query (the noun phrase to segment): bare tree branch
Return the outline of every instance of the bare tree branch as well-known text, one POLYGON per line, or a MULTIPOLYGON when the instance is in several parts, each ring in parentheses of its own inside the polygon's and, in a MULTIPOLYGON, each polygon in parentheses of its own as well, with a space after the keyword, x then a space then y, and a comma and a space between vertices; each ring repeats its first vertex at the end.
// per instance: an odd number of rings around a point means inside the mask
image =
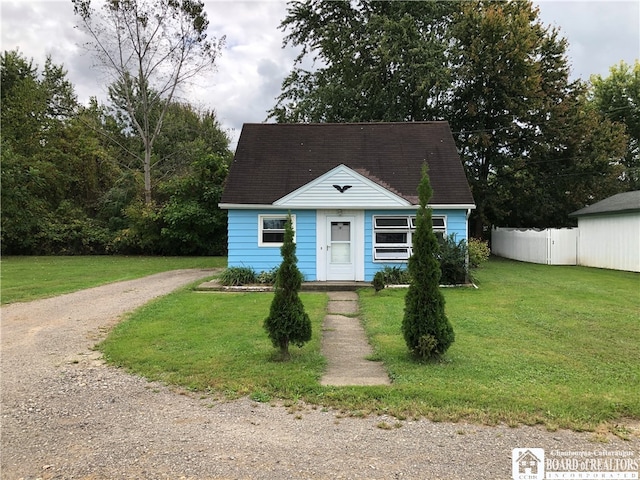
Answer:
POLYGON ((213 66, 224 45, 225 37, 208 40, 206 32, 209 23, 201 0, 106 0, 100 12, 91 8, 91 0, 72 0, 74 11, 80 20, 78 27, 91 38, 86 45, 94 54, 99 66, 109 73, 114 80, 109 89, 110 98, 115 107, 126 113, 132 126, 140 137, 145 149, 143 163, 145 182, 145 199, 148 204, 152 202, 151 177, 153 145, 161 131, 166 112, 177 91, 187 85, 191 79, 213 66))

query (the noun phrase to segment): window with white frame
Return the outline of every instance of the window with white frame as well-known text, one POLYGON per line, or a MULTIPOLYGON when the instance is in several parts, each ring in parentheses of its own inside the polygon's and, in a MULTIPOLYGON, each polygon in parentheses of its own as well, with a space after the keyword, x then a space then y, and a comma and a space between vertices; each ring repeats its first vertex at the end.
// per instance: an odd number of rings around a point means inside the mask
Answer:
MULTIPOLYGON (((259 215, 259 229, 258 242, 259 246, 265 246, 278 247, 282 246, 284 239, 285 227, 287 219, 287 215, 273 215, 259 215)), ((295 215, 292 215, 292 227, 294 230, 294 242, 295 240, 295 215)))
MULTIPOLYGON (((415 231, 416 225, 416 216, 373 216, 373 232, 374 238, 373 247, 374 261, 406 261, 412 254, 412 236, 415 231)), ((443 238, 446 234, 446 217, 442 216, 433 216, 432 219, 434 232, 439 238, 443 238)))

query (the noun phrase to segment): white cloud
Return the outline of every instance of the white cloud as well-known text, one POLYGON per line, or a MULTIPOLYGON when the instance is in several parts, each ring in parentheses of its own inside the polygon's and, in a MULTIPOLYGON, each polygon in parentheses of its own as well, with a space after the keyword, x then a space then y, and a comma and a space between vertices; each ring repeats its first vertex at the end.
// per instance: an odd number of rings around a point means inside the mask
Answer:
POLYGON ((543 23, 559 28, 561 35, 569 41, 568 52, 569 61, 572 68, 572 77, 587 80, 594 74, 607 76, 610 67, 622 60, 631 65, 640 55, 640 1, 566 1, 537 1, 540 11, 540 17, 543 23))

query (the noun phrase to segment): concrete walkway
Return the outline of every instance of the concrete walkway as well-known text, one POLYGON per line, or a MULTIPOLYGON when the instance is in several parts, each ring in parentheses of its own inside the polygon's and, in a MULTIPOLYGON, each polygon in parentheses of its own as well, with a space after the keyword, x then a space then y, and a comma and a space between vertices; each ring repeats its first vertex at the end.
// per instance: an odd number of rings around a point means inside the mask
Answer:
POLYGON ((356 316, 358 312, 358 297, 355 292, 343 291, 327 292, 329 297, 328 308, 323 327, 322 351, 327 361, 327 370, 321 380, 321 384, 327 386, 376 385, 389 385, 390 381, 384 368, 380 362, 369 361, 365 358, 373 353, 367 339, 364 330, 356 316))

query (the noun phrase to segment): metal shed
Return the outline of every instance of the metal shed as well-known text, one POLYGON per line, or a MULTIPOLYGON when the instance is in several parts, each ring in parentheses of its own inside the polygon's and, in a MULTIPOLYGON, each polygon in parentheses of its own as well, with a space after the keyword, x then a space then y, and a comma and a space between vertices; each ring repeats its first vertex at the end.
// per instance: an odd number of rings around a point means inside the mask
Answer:
POLYGON ((570 214, 578 219, 578 264, 593 267, 640 272, 640 191, 632 191, 618 194, 579 210, 570 214))

